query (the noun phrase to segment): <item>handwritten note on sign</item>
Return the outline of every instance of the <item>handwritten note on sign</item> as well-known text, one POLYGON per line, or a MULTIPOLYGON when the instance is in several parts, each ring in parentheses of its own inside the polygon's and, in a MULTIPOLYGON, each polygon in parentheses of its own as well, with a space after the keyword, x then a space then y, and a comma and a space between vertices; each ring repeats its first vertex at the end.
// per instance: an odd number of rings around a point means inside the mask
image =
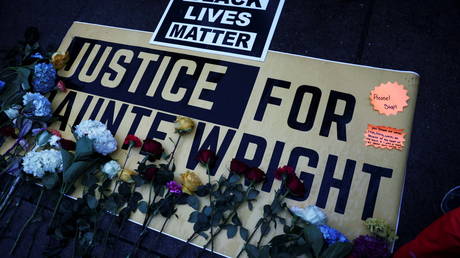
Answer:
POLYGON ((371 103, 376 111, 387 116, 391 115, 395 115, 399 112, 402 112, 404 108, 408 105, 407 102, 409 98, 406 90, 403 85, 398 84, 398 82, 390 83, 392 82, 388 82, 384 84, 383 83, 376 87, 372 90, 370 95, 371 103))
POLYGON ((406 134, 403 129, 398 129, 389 127, 381 126, 377 126, 369 124, 364 139, 366 146, 373 146, 377 148, 388 149, 393 149, 402 150, 404 146, 404 141, 405 141, 404 137, 406 134))

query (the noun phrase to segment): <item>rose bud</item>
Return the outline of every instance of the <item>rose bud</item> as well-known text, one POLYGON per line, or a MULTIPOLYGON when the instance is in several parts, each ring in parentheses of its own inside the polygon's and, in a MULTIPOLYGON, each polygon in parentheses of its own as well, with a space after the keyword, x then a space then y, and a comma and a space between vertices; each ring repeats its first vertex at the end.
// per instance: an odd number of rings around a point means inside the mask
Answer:
POLYGON ((70 58, 70 56, 68 52, 64 53, 59 52, 55 52, 52 56, 51 58, 51 62, 56 70, 59 70, 65 67, 70 58))
POLYGON ((72 151, 76 149, 76 143, 73 141, 61 138, 59 141, 59 143, 62 149, 70 151, 72 151))
POLYGON ((61 132, 55 129, 48 128, 48 132, 52 134, 61 138, 62 138, 62 136, 61 132))
POLYGON ((249 167, 244 163, 236 159, 233 159, 231 162, 230 167, 230 171, 237 174, 242 175, 246 173, 249 169, 249 167))
POLYGON ((246 179, 247 179, 255 183, 259 183, 265 180, 265 174, 261 169, 257 168, 251 168, 245 175, 246 179))
POLYGON ((214 152, 210 150, 201 150, 198 154, 197 159, 203 166, 207 166, 211 169, 214 165, 217 158, 214 152))
POLYGON ((293 168, 289 166, 285 166, 277 169, 275 173, 275 178, 278 180, 282 180, 283 176, 286 176, 286 178, 290 178, 292 176, 296 176, 294 169, 295 168, 293 168))
POLYGON ((64 82, 61 80, 59 80, 56 85, 57 89, 62 92, 67 92, 67 89, 64 82))
POLYGON ((131 145, 133 147, 137 148, 142 146, 142 142, 141 141, 137 136, 133 135, 127 135, 124 141, 124 145, 131 145))
POLYGON ((148 156, 150 161, 155 161, 155 160, 160 158, 164 151, 163 147, 162 147, 161 143, 151 139, 145 139, 144 142, 140 151, 140 154, 147 156, 148 156))
POLYGON ((120 180, 127 183, 134 183, 134 179, 133 181, 132 176, 137 175, 138 175, 138 173, 134 171, 126 169, 124 169, 120 171, 118 175, 120 180))
POLYGON ((158 171, 158 168, 153 166, 148 166, 144 171, 142 174, 143 178, 149 181, 150 181, 154 180, 156 175, 158 171))
POLYGON ((305 192, 305 187, 302 181, 296 176, 293 176, 289 178, 287 182, 287 187, 293 195, 298 196, 304 196, 305 192))
POLYGON ((191 195, 196 191, 198 187, 202 185, 202 181, 200 179, 194 172, 188 171, 186 172, 181 174, 180 177, 180 181, 182 185, 182 191, 190 195, 191 195))
POLYGON ((193 120, 189 118, 185 117, 177 117, 176 121, 175 122, 175 129, 176 133, 181 134, 179 135, 184 135, 189 133, 192 132, 195 125, 193 120))

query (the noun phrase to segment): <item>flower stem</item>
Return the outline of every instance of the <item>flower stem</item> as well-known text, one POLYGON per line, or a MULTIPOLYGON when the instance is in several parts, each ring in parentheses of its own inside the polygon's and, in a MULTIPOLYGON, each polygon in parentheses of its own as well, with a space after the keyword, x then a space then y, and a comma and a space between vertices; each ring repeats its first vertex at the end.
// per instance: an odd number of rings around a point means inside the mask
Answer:
POLYGON ((211 253, 213 253, 214 249, 214 243, 213 224, 213 219, 214 209, 212 199, 212 192, 211 177, 210 173, 211 173, 210 169, 208 164, 207 163, 206 168, 208 176, 208 183, 210 186, 209 200, 211 209, 210 227, 211 237, 210 242, 211 240, 211 253))
MULTIPOLYGON (((221 224, 221 225, 225 225, 237 212, 237 211, 242 204, 246 201, 250 190, 253 189, 254 182, 251 182, 246 191, 244 199, 239 203, 235 206, 231 214, 225 218, 221 224)), ((219 227, 219 229, 215 232, 214 236, 217 236, 223 229, 223 227, 219 227)), ((210 241, 209 241, 203 246, 203 250, 212 242, 210 241)))
POLYGON ((61 187, 60 196, 56 204, 50 221, 48 226, 48 230, 52 228, 55 218, 59 209, 65 193, 66 187, 65 183, 63 183, 63 185, 61 187))
POLYGON ((125 159, 122 169, 124 169, 130 156, 130 155, 132 148, 134 145, 133 143, 130 143, 128 148, 128 152, 125 159))
POLYGON ((22 237, 23 233, 26 228, 34 218, 40 206, 41 201, 45 190, 42 188, 40 192, 39 199, 38 197, 37 203, 34 209, 32 214, 29 218, 25 223, 19 232, 19 233, 9 253, 11 255, 13 254, 17 246, 17 245, 22 237))
POLYGON ((16 177, 13 183, 9 189, 5 197, 0 205, 0 212, 4 210, 9 202, 10 197, 11 198, 15 191, 18 184, 20 183, 21 179, 19 176, 17 177, 16 177))
POLYGON ((254 235, 262 224, 265 219, 263 218, 261 219, 260 219, 256 226, 256 227, 251 234, 245 244, 236 257, 236 258, 240 257, 243 252, 248 244, 248 242, 249 244, 254 235))
POLYGON ((176 140, 172 153, 171 151, 171 155, 167 165, 168 170, 169 168, 169 167, 174 158, 175 153, 177 149, 179 142, 181 139, 182 135, 180 133, 177 142, 176 140))

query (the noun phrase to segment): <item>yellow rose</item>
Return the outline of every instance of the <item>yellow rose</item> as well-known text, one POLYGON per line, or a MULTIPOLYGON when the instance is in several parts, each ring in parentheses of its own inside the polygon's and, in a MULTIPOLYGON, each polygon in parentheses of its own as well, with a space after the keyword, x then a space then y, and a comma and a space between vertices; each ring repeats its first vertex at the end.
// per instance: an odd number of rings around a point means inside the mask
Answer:
POLYGON ((188 171, 180 175, 180 181, 182 185, 183 188, 182 191, 190 195, 191 195, 196 191, 198 187, 202 185, 202 183, 200 179, 194 172, 188 171))
POLYGON ((51 62, 56 70, 59 70, 65 67, 70 58, 69 54, 67 51, 65 54, 58 52, 57 52, 53 54, 51 58, 51 62))
POLYGON ((190 133, 193 129, 195 125, 194 121, 191 119, 187 117, 177 117, 176 121, 175 122, 175 131, 180 134, 182 135, 190 133))
POLYGON ((138 175, 138 173, 134 171, 126 169, 124 169, 120 171, 118 175, 120 180, 125 182, 128 183, 134 183, 134 179, 133 181, 132 176, 137 175, 138 175))

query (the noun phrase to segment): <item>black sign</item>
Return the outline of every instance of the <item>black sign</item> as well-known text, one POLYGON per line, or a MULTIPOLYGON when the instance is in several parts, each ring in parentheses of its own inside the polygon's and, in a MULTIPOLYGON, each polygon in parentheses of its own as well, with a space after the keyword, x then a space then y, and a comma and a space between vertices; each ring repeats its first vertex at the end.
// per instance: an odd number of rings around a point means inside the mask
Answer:
POLYGON ((160 45, 227 55, 263 61, 265 57, 285 0, 171 0, 160 22, 155 31, 150 43, 160 45))

